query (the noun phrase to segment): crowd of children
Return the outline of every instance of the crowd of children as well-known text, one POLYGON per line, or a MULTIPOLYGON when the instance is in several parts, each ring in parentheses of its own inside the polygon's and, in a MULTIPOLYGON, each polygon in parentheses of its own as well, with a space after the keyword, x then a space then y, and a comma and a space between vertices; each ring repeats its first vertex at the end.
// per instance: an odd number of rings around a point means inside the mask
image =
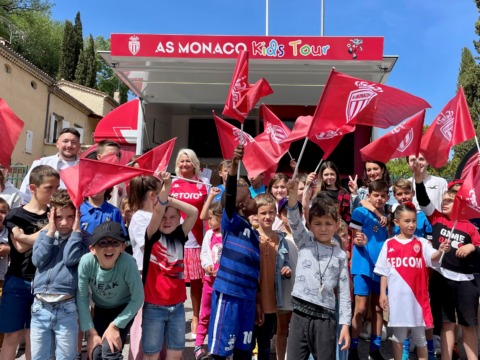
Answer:
MULTIPOLYGON (((236 176, 244 149, 238 145, 230 160, 222 161, 219 167, 220 184, 214 188, 200 174, 199 162, 193 150, 181 149, 176 160, 176 179, 166 172, 130 179, 127 198, 118 200, 119 208, 109 202, 109 189, 88 197, 77 210, 65 190, 58 190, 61 184, 58 172, 48 165, 37 166, 29 173, 28 188, 31 198, 25 205, 0 197, 0 333, 4 334, 0 360, 14 360, 21 337, 25 337, 26 359, 78 359, 84 332, 90 359, 123 359, 122 349, 130 333, 130 359, 182 359, 186 341, 185 304, 189 282, 195 315, 191 325, 195 343, 195 360, 223 359, 250 360, 255 350, 258 360, 270 359, 274 334, 276 359, 360 359, 359 342, 367 321, 371 324, 369 358, 382 360, 382 334, 387 323, 391 330, 392 348, 395 360, 407 360, 410 348, 416 348, 418 359, 431 360, 441 352, 443 360, 452 358, 459 325, 467 359, 478 359, 477 322, 479 291, 475 280, 480 242, 478 230, 468 221, 454 222, 450 217, 456 190, 442 191, 445 180, 429 175, 423 156, 406 158, 414 176, 410 179, 397 179, 392 185, 384 163, 366 162, 361 187, 354 176, 344 188, 336 165, 329 161, 324 162, 317 173, 301 174, 292 179, 284 173, 274 174, 268 184, 264 184, 266 173, 249 177, 250 184, 236 176), (440 337, 441 347, 434 345, 440 337)), ((97 158, 120 151, 111 141, 100 148, 97 158)), ((1 172, 0 185, 4 186, 6 173, 1 172)))

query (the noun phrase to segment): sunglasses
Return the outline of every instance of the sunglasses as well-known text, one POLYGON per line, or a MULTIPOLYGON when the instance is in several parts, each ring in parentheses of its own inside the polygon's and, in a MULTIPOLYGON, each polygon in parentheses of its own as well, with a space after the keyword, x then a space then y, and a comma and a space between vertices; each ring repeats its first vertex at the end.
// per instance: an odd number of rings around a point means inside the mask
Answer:
POLYGON ((111 240, 111 241, 104 239, 97 241, 97 245, 101 248, 114 247, 118 247, 123 243, 117 240, 111 240))

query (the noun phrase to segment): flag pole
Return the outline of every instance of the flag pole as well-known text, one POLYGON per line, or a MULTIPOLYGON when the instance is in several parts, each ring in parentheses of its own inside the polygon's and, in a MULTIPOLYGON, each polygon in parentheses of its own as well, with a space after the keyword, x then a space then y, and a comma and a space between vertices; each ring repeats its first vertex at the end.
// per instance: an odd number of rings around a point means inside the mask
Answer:
MULTIPOLYGON (((457 220, 455 220, 451 230, 449 234, 448 239, 447 238, 446 242, 450 243, 450 241, 453 231, 454 231, 457 224, 457 220)), ((439 261, 440 265, 442 261, 445 254, 445 251, 443 250, 439 261)))
POLYGON ((267 37, 269 34, 269 24, 268 20, 269 16, 269 0, 266 0, 266 22, 265 20, 266 26, 265 33, 267 37))
POLYGON ((179 176, 172 175, 171 178, 173 179, 177 179, 182 180, 193 183, 204 185, 208 187, 212 187, 213 186, 209 183, 207 183, 200 181, 198 181, 186 178, 179 176))
MULTIPOLYGON (((239 161, 237 171, 237 182, 240 178, 241 162, 242 161, 239 161)), ((240 126, 241 134, 241 140, 243 137, 243 129, 244 125, 245 124, 241 123, 241 128, 240 126)), ((241 142, 240 140, 240 143, 242 146, 241 142)))
POLYGON ((322 158, 315 169, 315 171, 313 172, 317 173, 317 171, 318 171, 320 167, 323 162, 323 158, 322 158))
POLYGON ((289 150, 287 152, 291 160, 293 160, 293 156, 291 154, 289 150))
POLYGON ((293 179, 296 175, 297 175, 300 162, 307 144, 308 140, 308 136, 305 140, 303 145, 297 162, 296 165, 294 172, 292 176, 293 179))
POLYGON ((475 140, 477 148, 477 149, 480 155, 480 147, 477 136, 475 134, 475 140))

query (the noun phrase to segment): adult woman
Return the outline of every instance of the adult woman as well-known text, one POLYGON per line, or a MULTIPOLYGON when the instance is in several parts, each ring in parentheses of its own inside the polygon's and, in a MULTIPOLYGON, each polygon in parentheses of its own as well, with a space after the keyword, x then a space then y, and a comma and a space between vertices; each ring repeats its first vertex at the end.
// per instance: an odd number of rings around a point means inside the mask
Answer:
MULTIPOLYGON (((177 155, 175 166, 175 174, 180 177, 173 180, 170 195, 196 207, 200 213, 207 197, 208 193, 208 189, 206 185, 187 181, 190 180, 201 182, 208 183, 208 179, 201 177, 200 172, 200 163, 194 151, 190 149, 180 149, 177 155)), ((184 265, 185 281, 190 283, 190 292, 193 310, 192 325, 191 323, 192 338, 196 338, 196 331, 198 323, 201 300, 202 288, 202 280, 204 273, 200 260, 201 245, 204 233, 203 221, 198 218, 192 230, 188 236, 188 240, 185 245, 184 260, 184 265)))

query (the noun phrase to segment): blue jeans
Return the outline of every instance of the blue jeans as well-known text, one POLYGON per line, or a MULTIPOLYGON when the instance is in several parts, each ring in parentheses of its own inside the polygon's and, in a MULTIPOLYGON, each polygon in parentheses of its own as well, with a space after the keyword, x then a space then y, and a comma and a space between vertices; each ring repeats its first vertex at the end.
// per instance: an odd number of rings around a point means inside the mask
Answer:
POLYGON ((158 353, 162 350, 163 341, 165 341, 166 349, 171 350, 184 350, 185 346, 185 312, 183 303, 167 306, 159 306, 149 303, 145 303, 143 308, 142 329, 142 346, 144 354, 151 355, 158 353))
POLYGON ((30 336, 31 342, 32 360, 42 360, 49 359, 55 356, 56 360, 74 360, 77 354, 78 317, 76 303, 74 298, 56 303, 49 303, 43 302, 35 298, 32 307, 31 331, 30 336), (54 354, 51 353, 54 348, 54 354))

